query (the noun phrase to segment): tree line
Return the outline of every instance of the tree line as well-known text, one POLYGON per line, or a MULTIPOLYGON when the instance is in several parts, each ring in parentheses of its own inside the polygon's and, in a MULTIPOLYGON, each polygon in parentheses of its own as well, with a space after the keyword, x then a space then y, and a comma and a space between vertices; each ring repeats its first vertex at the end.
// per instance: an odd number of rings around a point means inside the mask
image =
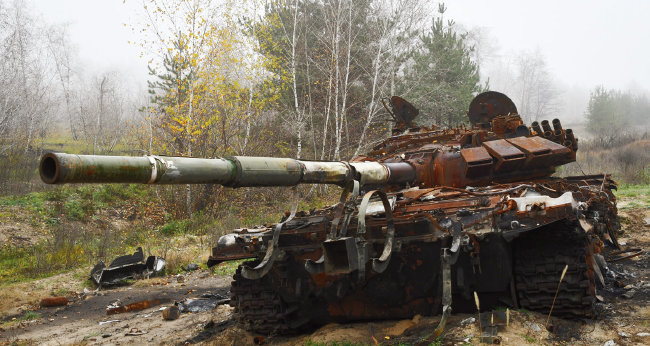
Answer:
MULTIPOLYGON (((466 29, 447 16, 445 4, 418 0, 244 0, 142 0, 138 21, 129 24, 138 36, 134 39, 149 62, 148 96, 126 90, 118 73, 85 74, 64 25, 41 25, 24 1, 0 0, 0 156, 6 164, 0 170, 2 194, 26 189, 25 176, 35 182, 37 161, 43 151, 64 149, 89 154, 153 154, 204 157, 235 155, 284 156, 319 160, 347 160, 366 151, 390 133, 392 124, 382 101, 395 94, 404 97, 420 109, 419 125, 447 127, 466 123, 466 110, 473 95, 488 89, 503 91, 513 99, 527 122, 555 117, 561 106, 562 89, 554 79, 541 52, 518 52, 498 57, 492 38, 480 29, 466 29)), ((198 196, 214 196, 222 192, 214 186, 176 188, 169 192, 173 203, 183 204, 188 213, 206 207, 198 196)), ((595 109, 621 95, 608 91, 593 93, 586 118, 597 125, 600 114, 613 114, 609 109, 599 113, 595 109)))
POLYGON ((0 194, 26 192, 41 185, 36 180, 38 159, 44 150, 56 150, 68 146, 89 153, 111 153, 125 136, 124 127, 128 112, 133 108, 135 100, 122 90, 121 77, 113 72, 94 74, 85 73, 79 61, 65 25, 52 25, 43 23, 25 1, 16 0, 12 1, 0 0, 0 161, 0 194), (65 138, 69 136, 74 145, 65 145, 52 138, 63 133, 65 138))

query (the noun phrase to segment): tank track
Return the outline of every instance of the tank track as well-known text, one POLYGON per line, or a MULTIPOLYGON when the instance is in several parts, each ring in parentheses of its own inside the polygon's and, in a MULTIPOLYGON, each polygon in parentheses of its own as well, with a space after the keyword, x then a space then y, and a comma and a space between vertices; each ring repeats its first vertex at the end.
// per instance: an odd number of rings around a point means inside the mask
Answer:
MULTIPOLYGON (((239 266, 234 275, 231 290, 231 299, 230 304, 234 309, 234 315, 237 322, 243 329, 266 335, 285 334, 293 332, 309 321, 306 319, 301 319, 294 316, 299 307, 297 304, 286 304, 274 290, 271 280, 268 275, 258 280, 248 280, 241 275, 242 266, 239 266)), ((282 264, 275 263, 276 268, 282 269, 282 264)), ((247 265, 254 265, 254 263, 250 263, 247 265)))
POLYGON ((562 271, 567 264, 568 269, 560 287, 552 314, 553 316, 569 318, 594 318, 595 288, 593 272, 587 261, 586 236, 577 232, 565 224, 555 229, 547 230, 537 230, 517 242, 515 249, 515 284, 520 307, 545 314, 549 313, 562 271))

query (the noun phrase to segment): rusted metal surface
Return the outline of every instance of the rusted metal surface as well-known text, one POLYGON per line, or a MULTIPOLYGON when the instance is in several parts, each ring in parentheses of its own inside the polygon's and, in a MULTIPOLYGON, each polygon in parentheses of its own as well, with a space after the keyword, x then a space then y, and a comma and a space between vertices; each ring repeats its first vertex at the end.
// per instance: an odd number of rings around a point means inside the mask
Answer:
POLYGON ((46 297, 41 300, 40 305, 42 307, 52 307, 68 305, 66 304, 70 301, 65 297, 46 297))
POLYGON ((564 129, 559 120, 535 122, 526 127, 511 100, 501 93, 489 92, 476 96, 468 113, 472 125, 449 129, 419 126, 413 122, 418 110, 400 98, 392 98, 390 111, 399 125, 394 128, 393 135, 375 146, 369 153, 346 162, 317 162, 278 158, 234 157, 209 160, 159 157, 105 159, 54 154, 45 157, 40 168, 45 182, 94 181, 129 181, 163 183, 209 182, 230 186, 288 186, 305 183, 337 184, 344 187, 339 203, 325 209, 293 213, 280 224, 252 229, 239 229, 220 238, 209 259, 209 265, 236 259, 251 259, 238 268, 232 285, 230 302, 242 327, 261 333, 279 333, 331 323, 359 320, 412 318, 415 314, 448 316, 452 312, 475 312, 473 294, 480 296, 482 309, 506 306, 548 312, 562 268, 569 264, 566 281, 559 289, 554 311, 558 316, 592 317, 596 283, 600 278, 597 261, 605 246, 618 247, 616 233, 618 226, 615 195, 616 184, 607 174, 561 178, 552 177, 556 167, 576 160, 577 141, 571 129, 564 129), (113 164, 125 162, 139 172, 130 177, 113 164), (95 169, 88 179, 77 173, 95 169))
MULTIPOLYGON (((615 232, 617 228, 615 198, 611 191, 617 185, 606 175, 552 178, 554 167, 574 161, 577 143, 570 129, 563 129, 559 121, 536 123, 529 128, 524 126, 513 105, 498 103, 510 100, 493 93, 478 98, 469 113, 475 128, 442 129, 416 127, 401 129, 392 137, 377 145, 368 155, 357 158, 355 162, 374 160, 383 163, 407 162, 415 168, 415 180, 405 187, 387 184, 381 188, 396 202, 389 213, 365 217, 359 212, 369 200, 358 198, 345 203, 355 206, 345 223, 332 209, 317 210, 286 225, 278 241, 286 254, 267 275, 255 281, 236 276, 232 300, 242 324, 253 330, 272 333, 331 322, 389 318, 408 318, 416 314, 442 313, 446 317, 453 307, 454 311, 475 311, 471 296, 474 291, 483 296, 485 309, 506 305, 548 312, 557 283, 554 270, 569 265, 566 284, 558 292, 556 311, 559 316, 592 317, 597 275, 594 257, 607 244, 617 247, 615 232), (374 270, 370 259, 381 253, 390 253, 385 270, 374 270), (321 262, 327 270, 302 269, 304 260, 321 262), (258 299, 256 282, 269 294, 268 300, 258 299), (336 238, 330 228, 340 228, 345 226, 345 236, 336 238), (498 110, 509 110, 507 115, 498 110)), ((257 261, 270 232, 265 232, 257 243, 244 251, 256 253, 250 258, 257 261)), ((220 251, 216 247, 212 255, 218 259, 220 251)), ((439 332, 445 327, 443 318, 439 332)), ((223 249, 230 254, 233 248, 223 249)))
POLYGON ((489 91, 476 96, 469 106, 468 117, 472 124, 477 125, 484 124, 488 124, 497 116, 503 116, 511 114, 518 114, 517 108, 510 98, 501 93, 489 91))
POLYGON ((116 307, 109 308, 105 311, 107 311, 107 315, 111 315, 129 312, 142 310, 161 304, 161 299, 152 299, 150 300, 145 300, 132 303, 116 307))
POLYGON ((120 256, 116 258, 107 267, 102 260, 91 269, 90 277, 98 286, 117 284, 126 279, 137 278, 148 278, 153 275, 163 274, 166 265, 165 260, 159 257, 153 256, 149 256, 145 259, 142 248, 138 247, 137 251, 133 254, 120 256))

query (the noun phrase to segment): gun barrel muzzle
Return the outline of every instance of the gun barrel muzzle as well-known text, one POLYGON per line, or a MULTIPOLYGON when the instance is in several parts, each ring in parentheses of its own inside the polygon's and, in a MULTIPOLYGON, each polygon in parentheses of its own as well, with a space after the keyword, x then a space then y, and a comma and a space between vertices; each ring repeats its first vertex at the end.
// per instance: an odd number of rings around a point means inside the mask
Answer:
POLYGON ((552 120, 552 124, 555 131, 561 131, 563 130, 559 119, 556 118, 552 120))
POLYGON ((538 121, 534 121, 531 125, 532 129, 536 132, 537 135, 542 135, 543 133, 542 128, 541 130, 540 125, 538 121))

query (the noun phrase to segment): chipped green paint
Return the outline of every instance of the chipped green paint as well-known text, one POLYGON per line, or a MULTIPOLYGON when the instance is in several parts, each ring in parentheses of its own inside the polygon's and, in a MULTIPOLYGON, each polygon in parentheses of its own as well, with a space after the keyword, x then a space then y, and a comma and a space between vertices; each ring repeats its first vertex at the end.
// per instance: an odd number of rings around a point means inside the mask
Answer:
MULTIPOLYGON (((391 176, 390 167, 376 162, 332 162, 302 161, 289 158, 256 157, 240 156, 210 159, 179 157, 147 156, 140 157, 79 155, 60 153, 48 153, 42 157, 40 168, 41 177, 44 182, 52 184, 69 183, 143 183, 166 184, 219 184, 231 187, 278 186, 291 186, 311 183, 344 185, 353 178, 360 178, 362 184, 382 184, 387 182, 391 176)), ((409 164, 403 163, 407 169, 414 170, 409 164)))

